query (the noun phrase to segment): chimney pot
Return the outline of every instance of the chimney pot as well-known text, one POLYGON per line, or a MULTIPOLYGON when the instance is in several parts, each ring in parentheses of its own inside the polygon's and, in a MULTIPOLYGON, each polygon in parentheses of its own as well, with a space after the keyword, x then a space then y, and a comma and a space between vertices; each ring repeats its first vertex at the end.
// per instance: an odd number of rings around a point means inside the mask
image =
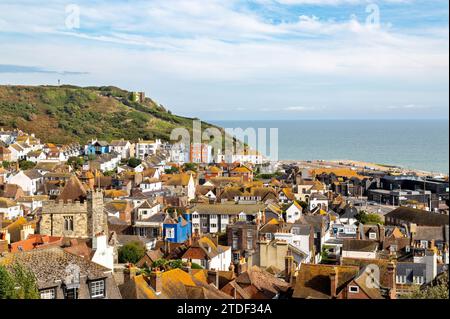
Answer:
POLYGON ((337 297, 337 290, 338 276, 336 268, 333 267, 333 269, 331 273, 329 274, 330 282, 330 291, 332 299, 337 297))
POLYGON ((162 291, 162 274, 158 267, 150 273, 150 284, 153 289, 158 296, 162 291))

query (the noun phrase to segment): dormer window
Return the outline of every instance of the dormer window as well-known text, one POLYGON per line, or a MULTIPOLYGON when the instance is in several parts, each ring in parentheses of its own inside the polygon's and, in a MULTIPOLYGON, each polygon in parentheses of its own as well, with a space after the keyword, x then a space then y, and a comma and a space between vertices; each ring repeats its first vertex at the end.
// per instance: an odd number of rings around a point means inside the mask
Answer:
POLYGON ((374 240, 378 239, 377 238, 377 234, 373 232, 369 233, 369 239, 374 240))
POLYGON ((40 299, 56 299, 56 289, 54 288, 50 288, 52 289, 46 289, 39 291, 40 295, 40 299))

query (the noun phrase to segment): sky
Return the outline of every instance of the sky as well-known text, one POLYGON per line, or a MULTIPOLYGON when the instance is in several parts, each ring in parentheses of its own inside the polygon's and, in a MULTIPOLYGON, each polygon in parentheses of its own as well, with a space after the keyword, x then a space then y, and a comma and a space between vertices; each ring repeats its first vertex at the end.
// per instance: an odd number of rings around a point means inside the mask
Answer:
POLYGON ((68 1, 0 0, 0 84, 23 84, 32 85, 64 83, 83 86, 98 85, 114 85, 128 90, 141 91, 176 114, 211 120, 334 119, 395 119, 448 118, 449 92, 449 0, 198 0, 149 0, 145 1, 93 0, 68 1))

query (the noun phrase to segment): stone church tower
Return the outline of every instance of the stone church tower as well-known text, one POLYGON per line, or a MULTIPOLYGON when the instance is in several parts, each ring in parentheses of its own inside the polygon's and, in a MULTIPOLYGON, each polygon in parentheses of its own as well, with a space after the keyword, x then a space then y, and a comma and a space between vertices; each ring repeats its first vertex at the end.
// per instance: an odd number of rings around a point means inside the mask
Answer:
POLYGON ((88 231, 90 237, 94 237, 102 233, 108 236, 107 214, 104 211, 104 203, 103 192, 100 190, 95 190, 88 193, 87 198, 88 222, 89 220, 88 231))
POLYGON ((39 233, 43 235, 58 236, 76 238, 94 238, 95 235, 102 234, 108 236, 107 215, 104 211, 104 205, 103 192, 100 190, 87 190, 78 179, 76 176, 73 176, 66 185, 56 201, 43 202, 42 215, 39 224, 39 233))

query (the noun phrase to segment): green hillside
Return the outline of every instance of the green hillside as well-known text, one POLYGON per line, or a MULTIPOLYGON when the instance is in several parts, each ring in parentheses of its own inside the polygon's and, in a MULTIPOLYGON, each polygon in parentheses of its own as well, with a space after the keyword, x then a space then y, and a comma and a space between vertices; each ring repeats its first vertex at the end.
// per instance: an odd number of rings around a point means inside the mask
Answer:
MULTIPOLYGON (((163 107, 149 98, 141 103, 132 101, 132 93, 115 87, 99 87, 51 86, 0 86, 0 127, 9 128, 18 128, 27 132, 34 133, 44 141, 61 144, 76 141, 83 143, 92 138, 108 140, 123 138, 131 140, 160 138, 168 140, 172 129, 178 127, 184 127, 192 131, 192 119, 174 115, 163 107)), ((205 123, 204 128, 212 126, 205 123)))

